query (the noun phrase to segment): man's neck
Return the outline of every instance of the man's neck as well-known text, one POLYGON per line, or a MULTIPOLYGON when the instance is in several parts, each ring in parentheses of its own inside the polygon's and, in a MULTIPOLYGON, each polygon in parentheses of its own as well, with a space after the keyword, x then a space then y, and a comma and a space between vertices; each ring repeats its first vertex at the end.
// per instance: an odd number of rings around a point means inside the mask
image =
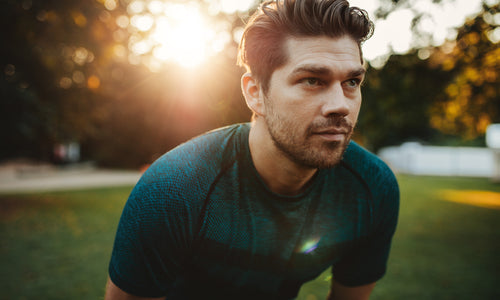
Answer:
POLYGON ((284 195, 296 195, 303 191, 317 171, 317 169, 305 167, 292 161, 278 149, 277 149, 268 132, 264 120, 257 120, 252 123, 252 127, 249 136, 249 145, 252 159, 257 171, 270 190, 276 193, 284 195))

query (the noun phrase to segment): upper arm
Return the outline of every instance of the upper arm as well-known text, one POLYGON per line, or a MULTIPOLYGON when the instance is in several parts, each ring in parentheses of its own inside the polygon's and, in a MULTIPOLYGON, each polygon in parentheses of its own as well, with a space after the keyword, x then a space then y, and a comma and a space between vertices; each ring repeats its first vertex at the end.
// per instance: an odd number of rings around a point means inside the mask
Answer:
POLYGON ((109 266, 109 276, 116 286, 131 294, 151 297, 166 296, 183 268, 183 262, 192 238, 191 230, 192 218, 184 204, 168 191, 171 186, 164 183, 159 176, 149 174, 143 176, 130 195, 124 208, 119 222, 109 266))
POLYGON ((153 298, 135 296, 126 292, 122 290, 113 283, 111 279, 108 278, 107 286, 106 287, 105 300, 158 300, 162 300, 166 299, 165 297, 153 298))
POLYGON ((347 286, 357 286, 375 282, 381 278, 385 274, 393 237, 397 225, 399 209, 399 189, 396 179, 390 170, 386 168, 382 168, 376 172, 372 170, 368 174, 370 178, 376 177, 381 180, 372 180, 367 182, 368 189, 366 195, 362 194, 359 198, 363 200, 358 205, 367 212, 359 215, 358 219, 354 220, 362 230, 362 234, 354 235, 353 242, 341 257, 333 264, 332 273, 336 281, 347 286))
POLYGON ((375 286, 375 282, 369 284, 358 286, 350 287, 342 285, 332 280, 331 288, 330 292, 328 296, 328 300, 368 300, 372 291, 375 286))

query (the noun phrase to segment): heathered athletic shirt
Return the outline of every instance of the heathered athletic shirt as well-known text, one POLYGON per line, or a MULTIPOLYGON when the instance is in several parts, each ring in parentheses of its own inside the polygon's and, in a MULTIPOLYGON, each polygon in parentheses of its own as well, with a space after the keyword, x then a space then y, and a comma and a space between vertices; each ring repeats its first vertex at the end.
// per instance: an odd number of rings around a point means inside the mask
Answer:
POLYGON ((154 297, 165 296, 169 299, 290 299, 295 297, 304 282, 314 279, 326 269, 332 267, 333 279, 348 286, 368 284, 380 279, 385 272, 392 237, 396 227, 399 202, 399 189, 394 175, 382 161, 352 141, 341 162, 335 168, 319 170, 304 192, 295 196, 276 195, 266 187, 253 165, 248 144, 249 124, 239 124, 210 132, 181 145, 162 156, 146 172, 133 190, 126 204, 119 224, 109 269, 110 278, 121 289, 134 295, 154 297))

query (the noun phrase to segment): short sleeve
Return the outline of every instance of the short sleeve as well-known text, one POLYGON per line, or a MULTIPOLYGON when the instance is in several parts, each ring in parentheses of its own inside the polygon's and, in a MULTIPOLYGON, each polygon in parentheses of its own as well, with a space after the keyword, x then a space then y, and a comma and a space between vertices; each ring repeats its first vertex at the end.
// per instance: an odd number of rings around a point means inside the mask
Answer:
POLYGON ((386 177, 385 185, 379 187, 379 193, 375 199, 374 214, 376 221, 371 232, 371 234, 359 241, 353 249, 344 257, 332 266, 333 279, 345 286, 357 286, 372 283, 383 277, 386 271, 387 263, 391 246, 391 242, 397 226, 399 209, 399 190, 397 182, 391 171, 386 177))
POLYGON ((230 165, 234 161, 236 154, 234 146, 240 135, 248 137, 249 124, 242 124, 224 128, 208 133, 182 144, 166 153, 152 164, 137 183, 128 199, 119 222, 109 267, 109 275, 114 284, 126 292, 137 296, 148 297, 172 296, 181 284, 189 265, 197 240, 203 208, 212 185, 226 165, 230 165))
POLYGON ((185 204, 178 200, 168 186, 161 183, 164 181, 150 173, 144 175, 132 192, 125 206, 119 223, 109 266, 109 275, 114 284, 126 292, 137 296, 148 297, 159 297, 167 295, 169 289, 178 277, 184 257, 188 248, 191 232, 190 228, 185 224, 190 224, 189 215, 186 210, 185 204))

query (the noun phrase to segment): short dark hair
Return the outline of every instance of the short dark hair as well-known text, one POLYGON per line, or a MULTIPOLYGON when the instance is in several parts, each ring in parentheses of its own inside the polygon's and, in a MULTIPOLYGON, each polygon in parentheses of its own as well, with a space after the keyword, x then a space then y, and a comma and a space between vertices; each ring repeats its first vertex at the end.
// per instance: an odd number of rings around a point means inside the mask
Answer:
POLYGON ((357 42, 361 56, 361 44, 373 34, 374 26, 366 11, 356 7, 350 7, 348 1, 344 0, 275 0, 263 2, 252 16, 247 24, 239 46, 238 64, 245 67, 261 85, 263 91, 267 92, 272 72, 287 62, 288 57, 284 50, 284 43, 287 37, 327 36, 335 38, 347 35, 357 42))

